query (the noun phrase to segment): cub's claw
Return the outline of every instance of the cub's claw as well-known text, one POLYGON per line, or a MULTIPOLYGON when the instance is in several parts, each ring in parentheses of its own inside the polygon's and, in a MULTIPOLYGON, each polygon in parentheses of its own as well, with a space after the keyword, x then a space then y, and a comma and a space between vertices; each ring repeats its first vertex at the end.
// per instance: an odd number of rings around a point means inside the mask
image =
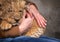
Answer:
POLYGON ((1 25, 0 26, 1 30, 7 30, 11 28, 13 26, 11 24, 5 21, 2 21, 1 25))

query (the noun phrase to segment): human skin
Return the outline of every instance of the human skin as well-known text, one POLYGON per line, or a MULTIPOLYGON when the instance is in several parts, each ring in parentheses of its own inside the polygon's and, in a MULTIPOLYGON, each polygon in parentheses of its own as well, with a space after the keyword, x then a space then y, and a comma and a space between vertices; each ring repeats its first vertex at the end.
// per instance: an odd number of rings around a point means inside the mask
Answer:
POLYGON ((25 31, 27 28, 28 30, 28 28, 31 24, 33 20, 33 18, 35 18, 39 27, 46 28, 46 22, 47 22, 44 17, 40 14, 34 5, 30 5, 27 10, 28 10, 29 13, 25 12, 24 11, 23 20, 20 26, 19 27, 21 33, 25 31), (27 15, 27 18, 24 17, 27 15), (32 17, 32 15, 33 15, 33 16, 32 17))
POLYGON ((34 5, 32 5, 28 6, 28 8, 29 14, 30 12, 32 16, 33 15, 36 20, 38 25, 40 26, 38 27, 46 28, 47 23, 46 25, 47 20, 44 20, 46 19, 42 16, 34 5))
POLYGON ((19 29, 21 33, 26 32, 24 31, 31 27, 33 21, 33 17, 32 17, 25 11, 22 19, 22 23, 19 25, 19 29), (27 16, 27 18, 24 17, 27 16))

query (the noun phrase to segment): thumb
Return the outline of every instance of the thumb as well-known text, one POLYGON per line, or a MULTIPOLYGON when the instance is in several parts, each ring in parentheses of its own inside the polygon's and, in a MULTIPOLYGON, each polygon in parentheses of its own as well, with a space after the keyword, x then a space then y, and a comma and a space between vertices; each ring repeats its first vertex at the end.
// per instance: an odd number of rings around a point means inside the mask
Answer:
POLYGON ((27 14, 27 18, 30 17, 31 18, 30 14, 28 12, 27 14))
POLYGON ((30 15, 32 14, 28 13, 27 13, 27 18, 35 19, 33 18, 35 17, 30 15))

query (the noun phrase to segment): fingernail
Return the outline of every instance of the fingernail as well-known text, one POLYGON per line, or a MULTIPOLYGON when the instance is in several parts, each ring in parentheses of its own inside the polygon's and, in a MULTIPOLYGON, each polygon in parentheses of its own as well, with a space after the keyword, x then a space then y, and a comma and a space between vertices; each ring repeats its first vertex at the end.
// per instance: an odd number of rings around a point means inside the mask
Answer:
POLYGON ((47 25, 46 22, 45 25, 47 25))

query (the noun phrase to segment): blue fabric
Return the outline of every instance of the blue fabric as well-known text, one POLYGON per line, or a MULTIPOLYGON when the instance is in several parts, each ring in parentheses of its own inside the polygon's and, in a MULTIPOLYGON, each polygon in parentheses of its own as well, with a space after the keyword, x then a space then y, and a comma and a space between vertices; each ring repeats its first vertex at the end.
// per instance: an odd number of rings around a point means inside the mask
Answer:
POLYGON ((42 36, 39 38, 34 38, 23 36, 19 36, 21 37, 9 38, 0 38, 0 42, 60 42, 60 40, 58 39, 48 37, 44 36, 42 36))

